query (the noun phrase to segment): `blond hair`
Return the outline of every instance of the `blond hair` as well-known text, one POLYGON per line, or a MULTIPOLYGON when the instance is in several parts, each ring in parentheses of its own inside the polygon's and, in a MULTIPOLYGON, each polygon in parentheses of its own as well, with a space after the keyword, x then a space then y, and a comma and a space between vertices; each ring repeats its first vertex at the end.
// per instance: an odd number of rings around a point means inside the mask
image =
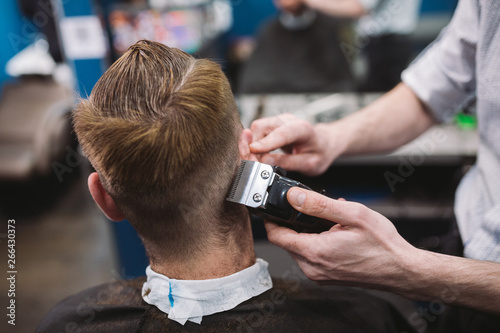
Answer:
POLYGON ((98 173, 105 188, 122 212, 136 229, 143 240, 150 257, 157 258, 166 253, 177 258, 192 255, 202 250, 213 240, 224 241, 220 238, 233 227, 231 217, 235 208, 224 200, 239 160, 238 137, 241 131, 241 125, 229 84, 219 65, 207 60, 198 60, 183 51, 144 39, 135 44, 106 71, 96 84, 88 100, 82 100, 74 112, 73 118, 76 133, 83 150, 98 173))

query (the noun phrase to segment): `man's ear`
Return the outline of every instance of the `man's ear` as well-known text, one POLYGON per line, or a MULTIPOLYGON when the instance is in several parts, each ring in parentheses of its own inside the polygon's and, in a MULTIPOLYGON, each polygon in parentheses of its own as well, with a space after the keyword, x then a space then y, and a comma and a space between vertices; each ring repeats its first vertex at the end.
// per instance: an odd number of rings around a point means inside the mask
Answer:
POLYGON ((94 200, 101 210, 110 220, 115 221, 121 221, 125 219, 125 218, 116 205, 111 197, 103 187, 98 175, 95 171, 88 177, 88 182, 89 190, 94 200))
POLYGON ((255 154, 251 153, 250 150, 249 146, 252 142, 253 140, 253 136, 252 132, 248 129, 244 129, 240 134, 239 145, 240 158, 245 160, 258 161, 258 160, 255 154))

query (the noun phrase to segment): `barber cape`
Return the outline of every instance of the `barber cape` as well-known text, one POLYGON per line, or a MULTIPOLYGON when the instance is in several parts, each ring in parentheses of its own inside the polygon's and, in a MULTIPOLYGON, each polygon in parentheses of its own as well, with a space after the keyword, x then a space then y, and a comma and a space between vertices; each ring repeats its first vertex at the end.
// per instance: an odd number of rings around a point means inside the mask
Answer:
POLYGON ((147 279, 142 288, 142 296, 145 302, 155 306, 163 312, 168 314, 168 318, 184 325, 187 320, 200 324, 204 316, 229 310, 235 307, 239 304, 272 288, 272 281, 268 271, 268 263, 261 259, 257 259, 255 264, 239 272, 222 278, 202 280, 183 280, 171 279, 152 270, 150 265, 146 269, 147 279))

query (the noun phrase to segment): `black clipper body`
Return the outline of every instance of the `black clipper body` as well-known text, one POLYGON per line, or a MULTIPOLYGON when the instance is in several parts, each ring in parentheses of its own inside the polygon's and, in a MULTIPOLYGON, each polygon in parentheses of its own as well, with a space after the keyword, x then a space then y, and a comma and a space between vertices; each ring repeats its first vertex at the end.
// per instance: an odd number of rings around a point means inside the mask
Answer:
POLYGON ((250 212, 265 219, 273 221, 301 231, 314 232, 318 232, 327 230, 336 223, 310 216, 297 211, 288 203, 287 196, 288 190, 293 187, 299 187, 310 190, 310 188, 299 182, 285 177, 286 172, 282 168, 253 161, 242 160, 241 164, 229 194, 226 200, 247 206, 250 212))

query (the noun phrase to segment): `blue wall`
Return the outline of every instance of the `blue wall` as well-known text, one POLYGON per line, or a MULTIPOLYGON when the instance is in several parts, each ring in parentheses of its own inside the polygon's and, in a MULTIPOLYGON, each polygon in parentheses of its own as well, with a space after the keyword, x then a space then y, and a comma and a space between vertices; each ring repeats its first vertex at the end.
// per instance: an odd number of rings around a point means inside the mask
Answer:
POLYGON ((453 12, 456 7, 458 0, 423 0, 421 10, 422 14, 432 13, 437 12, 453 12))
POLYGON ((0 11, 1 15, 0 24, 0 45, 1 49, 0 54, 0 84, 9 78, 5 72, 5 66, 8 60, 17 53, 33 42, 38 32, 36 26, 27 19, 22 17, 16 0, 2 0, 0 3, 0 11))
MULTIPOLYGON (((28 45, 33 42, 37 34, 36 26, 31 22, 21 16, 16 0, 2 0, 0 3, 0 11, 1 15, 0 24, 0 44, 1 48, 0 57, 0 84, 9 77, 5 72, 5 65, 10 58, 28 45)), ((277 11, 271 0, 231 0, 234 12, 234 24, 229 34, 230 39, 232 37, 254 35, 258 27, 262 21, 276 14, 277 11)), ((453 11, 458 0, 423 0, 422 5, 422 13, 425 14, 434 12, 453 11)), ((86 15, 92 12, 90 5, 91 1, 76 1, 64 2, 65 6, 66 15, 70 16, 75 15, 86 15)), ((87 80, 83 77, 81 81, 87 81, 84 85, 88 89, 92 87, 92 82, 95 78, 87 80)), ((111 0, 107 0, 107 2, 116 2, 111 0)), ((93 72, 91 76, 95 76, 93 72)))
MULTIPOLYGON (((265 20, 277 14, 277 10, 271 0, 230 0, 233 6, 234 20, 233 26, 229 34, 229 37, 250 36, 256 33, 259 25, 265 20)), ((423 15, 432 13, 453 12, 459 0, 422 0, 421 11, 423 15)))
MULTIPOLYGON (((5 68, 7 61, 20 51, 35 41, 39 33, 38 27, 31 21, 21 15, 18 5, 17 0, 1 0, 0 5, 0 45, 1 49, 0 54, 0 85, 11 78, 5 73, 5 68)), ((103 68, 101 59, 92 59, 88 60, 76 60, 73 65, 77 75, 78 83, 78 89, 83 96, 89 93, 97 80, 103 72, 103 68)), ((65 16, 91 15, 93 13, 91 0, 62 1, 64 8, 65 16)), ((45 15, 43 8, 39 16, 45 15)))
MULTIPOLYGON (((103 59, 81 59, 75 60, 67 59, 72 62, 72 63, 77 79, 77 87, 75 87, 81 97, 86 97, 90 94, 93 87, 105 70, 106 67, 103 59)), ((93 2, 92 0, 80 0, 76 1, 63 1, 64 17, 81 16, 94 15, 93 2)))
POLYGON ((262 21, 276 14, 277 11, 271 0, 231 0, 233 7, 233 13, 234 19, 233 26, 229 34, 230 37, 247 36, 255 34, 258 27, 262 21))

